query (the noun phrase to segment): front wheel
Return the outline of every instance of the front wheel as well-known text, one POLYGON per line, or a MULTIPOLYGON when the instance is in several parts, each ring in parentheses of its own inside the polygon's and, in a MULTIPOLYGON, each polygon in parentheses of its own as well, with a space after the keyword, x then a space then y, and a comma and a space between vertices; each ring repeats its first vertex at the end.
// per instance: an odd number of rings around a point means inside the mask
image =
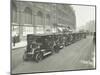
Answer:
POLYGON ((35 56, 35 61, 38 62, 42 60, 43 58, 43 53, 37 53, 35 56))

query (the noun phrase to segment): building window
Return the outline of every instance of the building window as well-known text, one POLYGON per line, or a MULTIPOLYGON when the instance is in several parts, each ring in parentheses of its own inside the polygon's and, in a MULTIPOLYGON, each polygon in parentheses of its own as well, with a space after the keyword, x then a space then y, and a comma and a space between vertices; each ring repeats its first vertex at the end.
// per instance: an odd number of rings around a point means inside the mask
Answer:
POLYGON ((28 7, 26 7, 24 13, 25 11, 25 24, 32 24, 32 10, 28 7))
POLYGON ((36 25, 43 25, 43 14, 40 10, 37 14, 36 19, 36 25))
POLYGON ((43 28, 43 26, 37 26, 36 29, 36 33, 39 34, 43 34, 44 33, 43 28))
POLYGON ((12 36, 18 36, 19 34, 19 26, 12 26, 12 36))
POLYGON ((46 25, 50 25, 50 15, 48 13, 46 16, 45 23, 46 21, 46 25))
POLYGON ((27 36, 27 34, 33 34, 33 32, 34 28, 32 27, 23 27, 23 36, 27 36))

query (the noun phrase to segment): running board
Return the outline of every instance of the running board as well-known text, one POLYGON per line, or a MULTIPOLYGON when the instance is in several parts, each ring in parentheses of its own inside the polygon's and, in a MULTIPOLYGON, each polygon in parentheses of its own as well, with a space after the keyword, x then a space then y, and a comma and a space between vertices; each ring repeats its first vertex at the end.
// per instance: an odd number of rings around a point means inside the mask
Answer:
POLYGON ((52 53, 53 52, 46 52, 48 53, 44 53, 43 56, 45 56, 52 53))

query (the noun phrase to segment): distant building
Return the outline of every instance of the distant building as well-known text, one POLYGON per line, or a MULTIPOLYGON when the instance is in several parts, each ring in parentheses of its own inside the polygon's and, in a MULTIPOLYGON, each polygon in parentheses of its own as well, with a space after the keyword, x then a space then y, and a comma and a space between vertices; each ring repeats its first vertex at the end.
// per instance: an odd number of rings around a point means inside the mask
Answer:
POLYGON ((95 22, 96 21, 93 20, 89 21, 84 25, 79 28, 80 31, 85 31, 92 32, 96 32, 95 28, 96 28, 95 22))
POLYGON ((13 33, 19 35, 21 40, 23 40, 23 38, 26 38, 27 33, 28 34, 45 33, 50 33, 58 31, 56 30, 57 26, 58 28, 60 24, 61 25, 63 26, 61 27, 68 26, 72 29, 74 30, 76 27, 76 17, 74 11, 70 5, 64 4, 47 3, 33 2, 26 1, 28 2, 22 1, 12 0, 11 5, 11 18, 12 32, 12 36, 13 34, 13 33))
POLYGON ((92 20, 90 21, 86 24, 87 28, 86 29, 90 32, 96 32, 95 28, 96 28, 95 22, 96 21, 92 20))

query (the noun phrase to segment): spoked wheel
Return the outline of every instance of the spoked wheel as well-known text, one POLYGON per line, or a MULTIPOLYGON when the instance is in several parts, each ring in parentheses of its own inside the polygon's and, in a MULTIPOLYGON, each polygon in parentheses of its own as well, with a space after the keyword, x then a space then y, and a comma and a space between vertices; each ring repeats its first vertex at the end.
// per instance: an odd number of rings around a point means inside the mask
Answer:
POLYGON ((43 58, 43 53, 37 53, 35 56, 35 61, 38 62, 42 60, 43 58))

